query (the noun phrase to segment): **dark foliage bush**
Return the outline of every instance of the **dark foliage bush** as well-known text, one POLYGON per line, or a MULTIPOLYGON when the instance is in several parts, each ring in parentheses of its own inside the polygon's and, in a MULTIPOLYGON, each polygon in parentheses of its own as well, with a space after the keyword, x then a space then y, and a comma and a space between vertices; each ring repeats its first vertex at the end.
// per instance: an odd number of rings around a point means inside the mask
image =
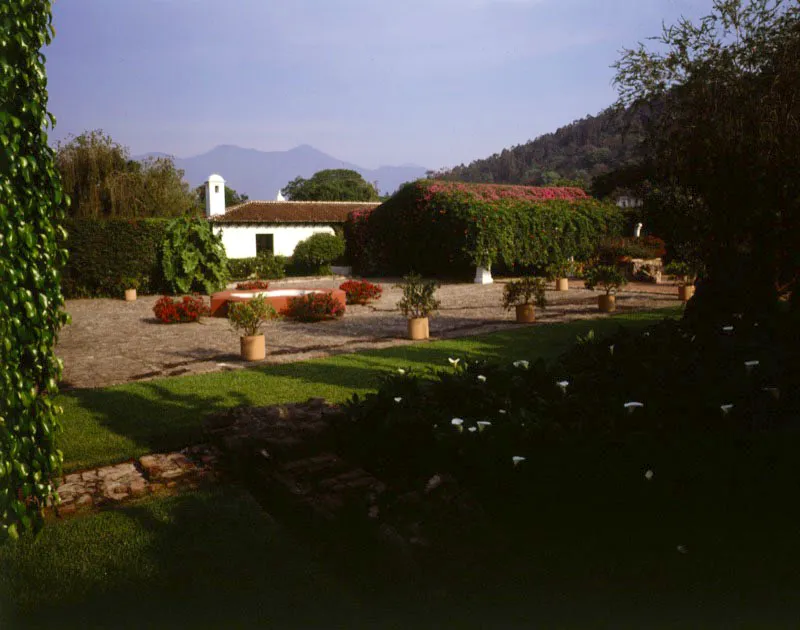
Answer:
POLYGON ((321 293, 311 293, 301 296, 289 298, 287 306, 280 312, 283 316, 303 322, 315 322, 343 317, 345 310, 344 306, 333 297, 331 293, 325 292, 321 293))
POLYGON ((351 213, 346 228, 347 239, 351 241, 350 256, 356 272, 402 275, 412 270, 427 276, 460 275, 472 274, 475 266, 501 262, 507 265, 545 265, 555 259, 589 257, 600 238, 620 233, 623 216, 615 206, 588 198, 582 190, 571 188, 541 188, 510 186, 471 185, 429 180, 421 180, 402 187, 391 199, 369 213, 351 213))
POLYGON ((156 317, 163 323, 185 323, 198 321, 200 318, 209 314, 209 308, 200 296, 184 296, 178 299, 174 299, 169 296, 164 296, 158 300, 154 306, 153 311, 156 317))
POLYGON ((347 304, 352 304, 365 305, 374 300, 378 300, 382 294, 382 286, 365 280, 352 280, 342 283, 338 289, 345 291, 347 304))
POLYGON ((257 277, 263 279, 280 279, 286 276, 287 258, 282 256, 276 256, 269 252, 264 252, 255 258, 254 272, 257 277))
POLYGON ((228 267, 231 279, 238 280, 246 279, 256 274, 257 262, 257 257, 249 257, 247 258, 240 258, 228 259, 228 267))
POLYGON ((63 274, 63 291, 67 298, 96 297, 119 297, 126 288, 124 278, 140 278, 140 292, 146 294, 157 293, 165 289, 160 262, 160 247, 165 236, 168 219, 71 219, 64 222, 67 238, 64 244, 69 252, 69 258, 63 274))
POLYGON ((319 275, 327 275, 331 273, 330 265, 344 254, 345 246, 343 237, 324 233, 318 233, 297 244, 292 256, 292 261, 295 266, 309 273, 319 275))
MULTIPOLYGON (((516 456, 531 460, 558 444, 593 444, 592 448, 602 450, 602 444, 692 442, 699 436, 711 436, 712 440, 779 430, 796 430, 800 425, 800 394, 794 384, 800 381, 800 341, 788 316, 771 321, 749 321, 732 317, 725 327, 692 328, 686 322, 666 321, 641 332, 624 331, 602 340, 590 333, 554 364, 521 360, 508 365, 459 360, 456 366, 427 377, 408 371, 387 375, 376 393, 350 399, 338 430, 341 450, 383 479, 395 480, 405 487, 424 487, 425 480, 437 473, 450 473, 473 488, 494 494, 521 463, 511 460, 516 456)), ((698 453, 691 466, 703 466, 702 453, 698 453)))

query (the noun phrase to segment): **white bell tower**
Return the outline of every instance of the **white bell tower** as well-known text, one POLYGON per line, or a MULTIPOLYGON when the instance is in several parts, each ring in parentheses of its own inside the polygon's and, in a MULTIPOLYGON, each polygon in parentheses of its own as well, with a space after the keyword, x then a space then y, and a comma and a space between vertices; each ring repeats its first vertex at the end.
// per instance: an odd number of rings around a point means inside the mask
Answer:
POLYGON ((211 217, 225 214, 225 181, 219 174, 211 174, 206 183, 206 216, 211 217))

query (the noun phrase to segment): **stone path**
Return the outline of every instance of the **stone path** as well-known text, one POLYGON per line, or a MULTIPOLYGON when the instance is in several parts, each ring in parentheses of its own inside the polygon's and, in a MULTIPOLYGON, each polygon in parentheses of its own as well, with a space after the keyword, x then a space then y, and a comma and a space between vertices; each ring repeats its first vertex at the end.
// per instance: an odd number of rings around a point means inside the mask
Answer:
MULTIPOLYGON (((196 323, 165 325, 154 318, 152 309, 159 296, 141 296, 135 302, 107 299, 68 300, 66 307, 73 321, 61 331, 56 351, 66 364, 61 389, 110 386, 114 384, 174 376, 241 369, 254 366, 239 357, 239 336, 224 318, 206 318, 196 323)), ((341 320, 312 323, 277 320, 269 322, 265 328, 267 340, 267 358, 256 365, 285 363, 344 353, 418 343, 407 339, 407 324, 395 305, 402 295, 392 280, 382 279, 384 294, 380 300, 367 306, 351 305, 341 320)), ((494 284, 444 283, 436 293, 442 304, 430 324, 432 339, 454 338, 516 328, 513 311, 504 310, 501 305, 505 280, 494 284)), ((596 292, 586 290, 580 281, 570 281, 570 291, 547 290, 548 309, 537 311, 535 326, 556 322, 609 316, 598 311, 596 292)), ((679 305, 676 286, 631 282, 617 295, 617 308, 620 313, 679 305)), ((270 288, 335 288, 344 278, 276 281, 270 288)))
POLYGON ((195 488, 203 481, 213 481, 216 477, 218 454, 216 449, 204 445, 185 449, 180 452, 146 455, 135 461, 71 473, 64 476, 56 489, 62 502, 53 508, 54 514, 60 517, 68 516, 80 511, 116 505, 132 499, 155 493, 173 493, 180 490, 195 488))

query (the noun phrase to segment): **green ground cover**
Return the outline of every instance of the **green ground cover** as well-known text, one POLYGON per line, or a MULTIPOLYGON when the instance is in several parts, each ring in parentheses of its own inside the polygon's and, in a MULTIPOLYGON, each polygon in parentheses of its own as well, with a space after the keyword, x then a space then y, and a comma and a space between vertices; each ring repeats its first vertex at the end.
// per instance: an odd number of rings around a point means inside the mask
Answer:
POLYGON ((445 340, 335 356, 309 361, 226 372, 162 379, 98 389, 75 390, 58 396, 58 402, 64 409, 62 420, 64 431, 59 444, 65 455, 65 471, 99 466, 138 457, 147 453, 183 447, 202 440, 202 419, 207 413, 237 405, 266 405, 305 400, 311 397, 322 397, 333 402, 344 401, 355 392, 362 394, 375 388, 381 373, 411 366, 417 371, 446 366, 448 357, 456 356, 503 360, 554 358, 564 351, 581 335, 592 329, 598 334, 609 334, 621 327, 643 327, 668 316, 678 316, 682 310, 674 308, 543 326, 535 326, 471 337, 445 340))
MULTIPOLYGON (((25 534, 18 543, 0 548, 0 628, 424 628, 547 627, 570 628, 790 628, 800 613, 800 539, 796 535, 796 441, 791 434, 766 434, 751 440, 736 434, 705 435, 705 439, 644 442, 634 449, 612 441, 600 448, 572 443, 542 451, 527 463, 528 492, 522 497, 498 487, 498 498, 506 496, 510 505, 496 509, 474 546, 443 557, 432 552, 423 569, 407 571, 386 561, 355 535, 337 535, 332 549, 292 522, 275 523, 249 494, 232 485, 170 497, 152 497, 115 509, 48 525, 37 539, 25 534), (702 460, 704 469, 742 467, 733 487, 724 476, 688 477, 683 464, 702 460), (650 466, 657 472, 650 482, 642 474, 650 466)), ((446 367, 448 357, 458 355, 509 360, 557 357, 580 334, 643 327, 663 317, 664 312, 559 325, 532 327, 466 339, 442 341, 252 370, 171 379, 64 395, 68 463, 112 461, 199 436, 200 418, 207 407, 297 400, 314 395, 342 401, 354 391, 373 390, 382 371, 412 366, 415 370, 446 367)))

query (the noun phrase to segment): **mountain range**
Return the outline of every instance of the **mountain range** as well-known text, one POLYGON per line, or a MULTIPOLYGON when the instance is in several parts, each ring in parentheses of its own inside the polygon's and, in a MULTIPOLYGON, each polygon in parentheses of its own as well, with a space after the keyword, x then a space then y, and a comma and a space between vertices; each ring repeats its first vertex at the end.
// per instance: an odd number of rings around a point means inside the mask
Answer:
MULTIPOLYGON (((267 152, 230 145, 220 145, 203 154, 186 158, 173 157, 175 166, 184 171, 184 178, 193 188, 204 183, 212 172, 221 175, 229 187, 253 200, 273 200, 281 188, 298 176, 308 178, 318 171, 328 169, 350 169, 359 172, 365 180, 377 184, 382 194, 391 194, 402 184, 425 176, 426 168, 417 165, 383 166, 376 169, 367 169, 338 159, 308 145, 301 145, 290 150, 267 152)), ((148 157, 167 157, 165 153, 148 153, 133 158, 139 160, 148 157)))

